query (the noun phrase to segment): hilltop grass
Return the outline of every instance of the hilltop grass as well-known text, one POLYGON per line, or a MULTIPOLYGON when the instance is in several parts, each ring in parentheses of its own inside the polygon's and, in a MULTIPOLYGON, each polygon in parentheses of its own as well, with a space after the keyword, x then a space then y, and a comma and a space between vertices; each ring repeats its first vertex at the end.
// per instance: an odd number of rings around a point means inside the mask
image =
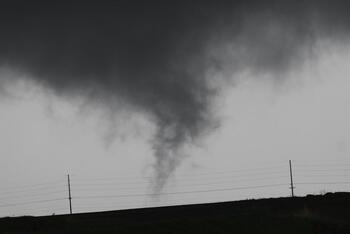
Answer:
POLYGON ((350 234, 350 193, 329 193, 324 195, 289 198, 277 198, 194 205, 175 206, 169 207, 135 209, 129 210, 52 216, 4 218, 0 219, 0 233, 13 234, 75 233, 82 233, 86 234, 95 233, 101 234, 106 233, 131 234, 136 233, 149 234, 172 233, 183 234, 191 233, 206 234, 237 233, 242 234, 257 233, 282 234, 307 234, 311 233, 350 234))

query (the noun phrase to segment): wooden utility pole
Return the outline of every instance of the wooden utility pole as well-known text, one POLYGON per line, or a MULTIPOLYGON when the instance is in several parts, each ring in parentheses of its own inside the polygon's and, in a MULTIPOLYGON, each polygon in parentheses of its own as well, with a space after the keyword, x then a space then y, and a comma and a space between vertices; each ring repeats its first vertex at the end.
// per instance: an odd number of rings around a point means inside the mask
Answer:
POLYGON ((69 174, 67 175, 68 179, 68 187, 69 197, 68 198, 69 200, 70 214, 72 214, 72 206, 71 199, 72 201, 71 193, 70 182, 70 178, 69 174))
POLYGON ((292 168, 291 160, 289 160, 290 177, 290 182, 291 196, 294 197, 294 188, 295 188, 293 183, 293 179, 292 168))

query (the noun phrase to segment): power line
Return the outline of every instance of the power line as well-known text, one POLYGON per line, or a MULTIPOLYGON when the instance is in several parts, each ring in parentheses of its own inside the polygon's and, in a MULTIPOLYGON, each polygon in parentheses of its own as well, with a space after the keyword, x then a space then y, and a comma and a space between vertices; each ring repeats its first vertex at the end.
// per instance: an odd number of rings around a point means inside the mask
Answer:
POLYGON ((0 195, 7 194, 11 194, 24 193, 33 191, 37 191, 38 189, 43 190, 50 190, 48 191, 55 189, 57 189, 58 186, 49 186, 44 188, 39 188, 23 189, 18 189, 10 191, 5 191, 0 193, 0 195))
POLYGON ((350 163, 343 163, 337 164, 339 163, 323 163, 325 164, 319 163, 295 163, 294 162, 295 166, 300 167, 336 167, 340 166, 341 167, 345 167, 350 166, 350 163))
POLYGON ((67 198, 57 198, 55 199, 40 200, 25 202, 17 203, 1 204, 0 203, 0 207, 8 207, 12 206, 25 205, 29 204, 42 203, 55 201, 64 200, 67 198))
POLYGON ((283 183, 285 184, 273 184, 256 186, 252 186, 238 187, 231 188, 213 189, 203 190, 183 191, 175 192, 155 193, 135 194, 111 195, 91 196, 86 196, 78 197, 75 199, 79 199, 98 198, 111 198, 126 197, 130 197, 149 196, 154 196, 171 195, 182 194, 201 193, 214 192, 227 191, 238 190, 251 189, 258 188, 273 187, 284 186, 288 184, 283 183))
POLYGON ((344 168, 339 169, 333 168, 335 169, 300 169, 296 168, 295 171, 301 171, 305 172, 303 171, 310 172, 329 172, 340 171, 344 171, 349 172, 350 169, 342 169, 344 168))
MULTIPOLYGON (((280 167, 274 166, 272 167, 261 167, 245 169, 230 170, 222 171, 205 172, 189 174, 181 174, 173 175, 178 178, 185 177, 185 178, 190 177, 196 177, 201 176, 223 174, 227 174, 241 172, 257 171, 266 170, 270 170, 266 173, 270 173, 272 171, 269 169, 278 169, 277 173, 281 172, 282 173, 285 171, 280 167)), ((76 178, 78 179, 74 179, 74 181, 94 181, 105 180, 103 181, 110 180, 121 180, 123 181, 131 179, 142 180, 150 179, 154 178, 153 176, 135 177, 130 177, 124 176, 126 177, 119 176, 121 177, 102 177, 96 178, 82 179, 76 178)), ((259 174, 265 173, 265 172, 260 172, 259 174)), ((252 173, 248 173, 246 174, 250 174, 252 173)))
POLYGON ((25 188, 29 188, 38 187, 38 186, 40 187, 44 185, 62 184, 64 184, 64 181, 60 180, 54 180, 56 181, 42 183, 30 184, 18 186, 2 187, 2 191, 3 189, 7 190, 11 190, 19 188, 17 187, 25 188))
MULTIPOLYGON (((293 177, 343 177, 347 175, 342 174, 302 174, 299 173, 293 177)), ((349 174, 348 176, 350 176, 349 174)))
MULTIPOLYGON (((274 175, 278 175, 281 179, 287 173, 280 171, 282 172, 267 172, 253 173, 237 175, 231 175, 212 177, 195 177, 197 176, 186 178, 187 179, 181 178, 176 178, 178 177, 171 178, 168 180, 173 180, 177 182, 181 182, 182 181, 187 182, 191 181, 212 180, 219 180, 223 178, 230 178, 232 181, 232 177, 237 178, 253 177, 257 177, 261 178, 261 175, 267 175, 265 174, 274 175)), ((100 183, 74 183, 74 187, 95 186, 105 186, 112 185, 114 186, 120 184, 128 184, 126 185, 135 184, 148 184, 151 182, 149 181, 120 181, 115 182, 111 181, 106 181, 108 182, 100 183)))
POLYGON ((25 194, 22 194, 18 196, 18 194, 5 196, 6 197, 0 197, 0 200, 8 198, 14 198, 18 197, 16 198, 26 197, 39 196, 46 195, 55 194, 59 193, 66 192, 66 190, 54 190, 56 191, 52 191, 43 193, 25 194))
MULTIPOLYGON (((276 177, 276 176, 261 177, 261 176, 257 178, 248 178, 244 179, 243 177, 236 177, 232 178, 232 176, 219 177, 215 178, 204 178, 200 180, 179 180, 175 178, 171 180, 170 179, 170 183, 186 182, 190 182, 189 185, 194 185, 193 182, 200 181, 216 180, 212 182, 207 184, 225 183, 230 183, 240 181, 238 182, 245 181, 251 182, 256 181, 267 180, 272 179, 289 178, 288 176, 284 175, 285 176, 280 176, 276 177)), ((99 189, 103 186, 116 186, 121 184, 109 182, 107 183, 85 183, 81 184, 81 183, 74 184, 75 187, 81 187, 85 188, 91 186, 97 186, 99 189)), ((142 183, 136 183, 138 182, 132 183, 122 183, 125 184, 135 184, 144 185, 142 184, 148 185, 152 182, 146 181, 142 183)), ((135 187, 116 187, 114 188, 124 189, 133 188, 135 187)))
MULTIPOLYGON (((136 197, 145 197, 187 194, 208 193, 212 193, 205 196, 199 196, 205 198, 212 197, 217 201, 219 197, 228 195, 233 193, 214 193, 227 191, 257 189, 262 188, 273 187, 288 186, 288 181, 280 183, 280 181, 289 178, 288 173, 288 167, 280 166, 260 167, 245 169, 202 172, 196 172, 192 174, 178 174, 169 178, 168 191, 166 192, 153 193, 141 192, 141 189, 149 189, 152 184, 153 177, 104 177, 88 179, 73 176, 74 180, 72 186, 73 192, 77 191, 76 195, 83 195, 75 197, 78 210, 84 203, 79 201, 86 199, 113 198, 136 197), (84 197, 84 192, 78 191, 87 191, 91 194, 84 197), (222 185, 223 189, 216 185, 222 185), (257 185, 260 183, 265 183, 262 185, 257 185)), ((43 199, 45 195, 56 194, 55 196, 61 196, 56 193, 67 192, 68 191, 63 189, 66 185, 62 179, 56 181, 20 186, 12 186, 12 189, 0 192, 0 200, 7 200, 8 203, 0 204, 0 207, 8 207, 67 200, 67 198, 53 198, 43 199), (40 200, 17 202, 14 201, 32 197, 36 197, 40 200), (11 203, 9 199, 13 199, 11 203)), ((350 164, 318 164, 305 164, 293 163, 293 178, 297 181, 291 185, 316 185, 339 185, 350 184, 346 181, 349 169, 345 166, 350 164), (317 176, 326 181, 317 181, 317 176), (343 181, 335 176, 343 177, 343 181), (311 177, 311 181, 307 181, 307 177, 311 177), (320 169, 320 165, 325 167, 320 169)), ((181 196, 170 196, 163 199, 178 201, 181 196)), ((192 199, 192 197, 198 199, 198 196, 189 196, 186 203, 192 199)), ((265 193, 267 191, 278 191, 275 189, 261 190, 265 193)), ((47 210, 55 210, 55 207, 48 207, 47 210)), ((33 208, 33 212, 40 212, 40 210, 33 208)), ((124 199, 120 199, 121 204, 125 204, 124 199)), ((134 201, 141 200, 135 198, 129 201, 134 201)), ((139 206, 147 207, 147 203, 139 206)), ((259 191, 254 194, 261 194, 260 190, 259 191)), ((22 210, 26 208, 25 205, 22 210)))
POLYGON ((300 182, 302 183, 297 183, 295 184, 302 185, 333 185, 340 184, 338 185, 345 184, 350 184, 350 182, 300 182))
POLYGON ((45 207, 35 207, 35 209, 31 208, 21 207, 21 212, 31 214, 36 213, 49 212, 50 214, 58 212, 66 213, 67 212, 67 208, 62 206, 55 207, 51 206, 47 206, 45 207))

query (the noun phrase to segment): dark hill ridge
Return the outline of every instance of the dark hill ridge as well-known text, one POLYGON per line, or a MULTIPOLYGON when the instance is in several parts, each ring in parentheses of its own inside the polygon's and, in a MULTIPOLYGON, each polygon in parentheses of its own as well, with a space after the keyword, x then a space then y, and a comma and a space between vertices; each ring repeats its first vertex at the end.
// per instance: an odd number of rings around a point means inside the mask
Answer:
POLYGON ((120 234, 147 233, 155 234, 160 233, 196 233, 200 234, 211 233, 215 234, 224 233, 277 233, 281 234, 296 233, 315 233, 350 234, 350 193, 328 193, 324 195, 309 195, 305 197, 261 199, 205 204, 135 209, 128 210, 53 216, 4 218, 0 219, 0 233, 12 234, 43 233, 116 233, 120 234))

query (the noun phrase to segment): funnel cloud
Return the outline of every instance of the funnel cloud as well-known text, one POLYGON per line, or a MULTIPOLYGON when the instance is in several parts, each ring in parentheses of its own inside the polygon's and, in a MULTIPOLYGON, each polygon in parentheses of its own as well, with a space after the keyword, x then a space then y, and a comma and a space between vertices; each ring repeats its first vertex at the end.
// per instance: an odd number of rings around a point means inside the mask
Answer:
MULTIPOLYGON (((313 55, 315 42, 325 39, 335 43, 348 43, 350 28, 350 2, 337 0, 329 1, 274 1, 270 0, 226 1, 137 1, 133 0, 68 2, 24 1, 13 1, 3 2, 0 11, 0 67, 8 69, 24 74, 23 79, 29 79, 58 95, 73 97, 77 95, 85 97, 93 102, 105 105, 113 111, 122 108, 143 114, 153 121, 156 130, 152 142, 155 158, 155 190, 160 191, 185 154, 183 148, 216 127, 216 117, 212 109, 215 97, 239 72, 247 70, 258 77, 263 73, 276 74, 276 80, 283 80, 283 72, 294 69, 308 57, 313 55)), ((0 78, 1 83, 6 84, 5 78, 0 78)))

